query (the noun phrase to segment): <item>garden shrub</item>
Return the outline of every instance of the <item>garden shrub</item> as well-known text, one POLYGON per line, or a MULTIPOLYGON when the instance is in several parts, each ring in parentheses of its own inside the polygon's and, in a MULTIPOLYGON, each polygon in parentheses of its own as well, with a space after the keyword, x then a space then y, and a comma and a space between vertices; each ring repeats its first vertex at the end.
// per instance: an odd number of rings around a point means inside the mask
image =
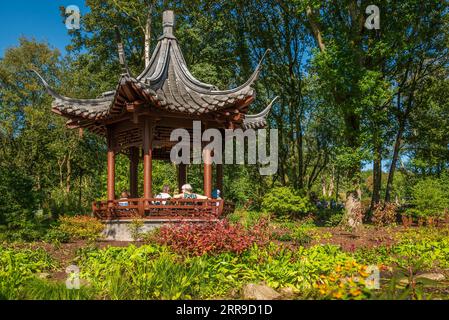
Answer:
POLYGON ((344 211, 344 209, 338 208, 320 208, 322 209, 318 209, 315 215, 315 222, 316 220, 317 225, 329 227, 334 227, 339 225, 343 217, 344 211))
POLYGON ((246 229, 240 224, 231 224, 226 220, 222 220, 217 222, 201 223, 182 223, 174 225, 162 226, 157 232, 154 238, 157 243, 170 246, 177 252, 184 253, 186 252, 195 255, 201 255, 207 253, 211 253, 215 254, 223 252, 228 252, 241 253, 251 247, 255 243, 262 245, 266 243, 269 239, 268 226, 265 220, 260 221, 250 229, 246 229))
POLYGON ((267 193, 265 195, 262 203, 262 207, 264 211, 269 212, 278 216, 283 216, 287 215, 295 217, 301 217, 314 210, 314 207, 307 196, 302 196, 296 191, 290 188, 286 187, 278 187, 272 189, 267 193))
POLYGON ((34 191, 33 185, 34 185, 33 179, 22 172, 14 163, 9 163, 6 167, 0 162, 0 224, 6 225, 8 222, 10 223, 22 216, 25 215, 27 219, 30 219, 34 210, 37 209, 38 192, 34 191))
POLYGON ((314 229, 307 225, 299 225, 293 229, 292 235, 292 239, 299 245, 305 245, 310 243, 313 239, 312 234, 314 229))
POLYGON ((372 217, 372 221, 376 226, 380 227, 393 224, 397 221, 398 208, 396 204, 391 202, 389 203, 378 203, 378 204, 374 206, 372 217))
POLYGON ((412 198, 411 202, 414 207, 413 212, 419 217, 439 217, 443 216, 445 209, 449 208, 449 187, 442 179, 427 178, 417 182, 412 188, 411 192, 412 198))
POLYGON ((45 232, 45 228, 40 222, 35 219, 28 218, 24 215, 19 215, 10 221, 4 228, 5 229, 2 233, 1 238, 9 242, 30 242, 39 240, 43 237, 45 232))
POLYGON ((258 223, 260 219, 270 219, 270 214, 265 212, 247 210, 243 208, 238 208, 240 209, 237 209, 231 214, 226 218, 232 223, 239 223, 248 228, 258 223))
POLYGON ((48 231, 44 238, 44 240, 50 243, 58 244, 59 243, 66 243, 70 242, 71 238, 70 239, 70 234, 62 230, 58 227, 54 227, 48 231))
POLYGON ((59 218, 59 223, 58 230, 65 233, 69 235, 71 239, 76 240, 85 240, 94 241, 101 237, 104 227, 100 220, 92 217, 79 215, 77 216, 63 216, 59 218))
POLYGON ((341 212, 335 214, 330 216, 325 222, 325 226, 328 227, 335 227, 339 225, 343 218, 343 213, 341 212))

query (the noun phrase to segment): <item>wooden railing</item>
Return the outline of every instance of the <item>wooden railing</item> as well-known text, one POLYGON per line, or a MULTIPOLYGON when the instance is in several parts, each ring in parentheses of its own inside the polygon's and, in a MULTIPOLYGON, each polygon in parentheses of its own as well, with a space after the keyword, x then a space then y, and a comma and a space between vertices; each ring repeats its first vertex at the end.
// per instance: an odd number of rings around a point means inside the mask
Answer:
POLYGON ((158 199, 152 198, 148 199, 140 198, 134 198, 132 199, 108 201, 97 201, 92 204, 92 210, 94 215, 101 219, 129 219, 133 218, 152 219, 196 218, 207 219, 216 219, 223 215, 224 207, 224 200, 209 199, 205 200, 195 199, 158 199))

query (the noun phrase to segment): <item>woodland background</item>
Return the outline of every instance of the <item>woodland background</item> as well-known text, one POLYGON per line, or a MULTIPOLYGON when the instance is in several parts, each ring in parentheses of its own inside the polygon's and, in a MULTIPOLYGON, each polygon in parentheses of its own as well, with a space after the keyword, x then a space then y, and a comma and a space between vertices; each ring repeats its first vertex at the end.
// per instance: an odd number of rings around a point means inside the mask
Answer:
MULTIPOLYGON (((381 12, 380 30, 369 30, 363 26, 367 16, 365 9, 372 1, 337 0, 331 1, 298 0, 164 1, 86 0, 90 12, 81 17, 81 29, 70 31, 72 41, 64 56, 50 45, 23 38, 19 46, 8 49, 0 62, 0 225, 30 221, 40 214, 50 215, 89 213, 92 200, 106 198, 106 148, 104 140, 86 132, 82 136, 76 131, 66 129, 64 119, 51 112, 51 99, 29 69, 36 69, 63 95, 90 99, 115 88, 120 72, 114 29, 116 24, 121 32, 129 65, 133 74, 139 74, 162 31, 161 16, 164 9, 174 9, 176 16, 175 32, 191 71, 197 78, 222 88, 232 87, 246 80, 266 49, 271 49, 256 88, 258 95, 249 112, 259 112, 276 95, 280 96, 269 117, 269 126, 279 129, 279 171, 272 177, 259 176, 257 166, 225 165, 225 197, 238 205, 257 210, 271 193, 290 194, 329 201, 344 202, 350 193, 367 214, 377 203, 392 202, 416 208, 422 214, 439 214, 449 206, 449 13, 447 1, 399 1, 383 0, 375 1, 381 12)), ((166 182, 176 189, 176 167, 169 163, 154 162, 154 188, 157 192, 166 182)), ((117 190, 128 189, 128 160, 120 155, 117 164, 117 190)), ((191 165, 188 170, 188 179, 198 193, 202 191, 202 167, 191 165)), ((61 25, 65 21, 61 9, 61 25)))

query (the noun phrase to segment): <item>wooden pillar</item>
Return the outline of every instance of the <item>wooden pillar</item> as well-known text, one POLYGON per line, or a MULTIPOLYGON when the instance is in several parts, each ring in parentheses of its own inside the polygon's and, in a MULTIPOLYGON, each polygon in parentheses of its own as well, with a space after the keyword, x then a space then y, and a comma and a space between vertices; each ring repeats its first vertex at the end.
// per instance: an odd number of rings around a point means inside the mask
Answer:
POLYGON ((131 147, 130 149, 129 178, 129 186, 131 197, 132 198, 138 198, 138 175, 139 153, 139 149, 136 147, 131 147))
POLYGON ((221 191, 220 197, 223 198, 224 191, 223 190, 223 164, 217 164, 216 167, 216 188, 221 191))
POLYGON ((186 164, 181 163, 181 164, 178 165, 178 189, 180 194, 182 191, 181 189, 182 185, 186 184, 187 179, 187 175, 186 164))
POLYGON ((211 154, 211 150, 205 149, 204 150, 204 185, 204 194, 209 198, 213 197, 212 196, 212 171, 211 154))
POLYGON ((108 141, 107 164, 107 194, 108 206, 111 207, 113 206, 113 202, 115 199, 115 151, 113 147, 114 143, 113 142, 113 138, 112 131, 108 130, 108 141))
POLYGON ((112 150, 108 150, 107 159, 107 169, 108 173, 107 180, 107 186, 108 204, 112 206, 112 201, 115 200, 115 152, 112 150))
POLYGON ((222 163, 220 164, 216 164, 216 188, 221 191, 220 197, 223 198, 224 193, 223 172, 223 168, 224 170, 223 164, 225 160, 225 142, 226 144, 225 135, 225 129, 219 129, 220 132, 222 137, 222 150, 221 148, 222 156, 222 163))
POLYGON ((144 198, 152 198, 152 151, 153 129, 153 123, 147 118, 144 123, 144 145, 143 149, 144 155, 143 154, 144 177, 144 198))

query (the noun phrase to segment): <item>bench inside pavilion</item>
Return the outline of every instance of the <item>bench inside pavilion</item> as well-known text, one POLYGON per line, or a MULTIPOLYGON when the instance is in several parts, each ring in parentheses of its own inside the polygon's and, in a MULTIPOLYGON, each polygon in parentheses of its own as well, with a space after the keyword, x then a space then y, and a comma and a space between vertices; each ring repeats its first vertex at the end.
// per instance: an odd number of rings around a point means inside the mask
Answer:
MULTIPOLYGON (((178 199, 161 202, 153 198, 152 177, 152 159, 170 161, 170 150, 177 142, 170 141, 170 133, 177 128, 183 128, 192 133, 192 121, 201 121, 202 128, 231 129, 262 128, 266 126, 266 119, 272 104, 260 113, 255 115, 247 115, 249 106, 255 99, 254 85, 262 68, 260 63, 247 81, 242 85, 230 90, 219 90, 216 86, 199 81, 189 72, 177 39, 174 35, 174 11, 164 11, 163 16, 163 33, 159 40, 148 65, 138 77, 133 77, 128 70, 123 47, 118 33, 118 51, 122 72, 115 90, 103 93, 100 97, 93 99, 79 99, 66 97, 59 94, 38 74, 47 91, 53 98, 52 111, 68 119, 67 127, 71 129, 86 129, 107 139, 107 200, 94 202, 92 206, 93 214, 101 219, 107 220, 128 219, 135 216, 145 219, 177 219, 188 218, 207 219, 220 217, 227 207, 224 199, 212 199, 213 166, 209 163, 204 163, 204 193, 209 199, 205 200, 191 199, 178 199), (129 158, 129 187, 130 195, 127 206, 120 205, 116 196, 115 181, 115 161, 117 153, 126 154, 129 158), (140 197, 138 188, 138 165, 143 160, 143 191, 140 197)), ((215 188, 223 191, 223 164, 215 164, 215 188)), ((186 164, 180 163, 177 168, 179 189, 186 181, 186 164)))

